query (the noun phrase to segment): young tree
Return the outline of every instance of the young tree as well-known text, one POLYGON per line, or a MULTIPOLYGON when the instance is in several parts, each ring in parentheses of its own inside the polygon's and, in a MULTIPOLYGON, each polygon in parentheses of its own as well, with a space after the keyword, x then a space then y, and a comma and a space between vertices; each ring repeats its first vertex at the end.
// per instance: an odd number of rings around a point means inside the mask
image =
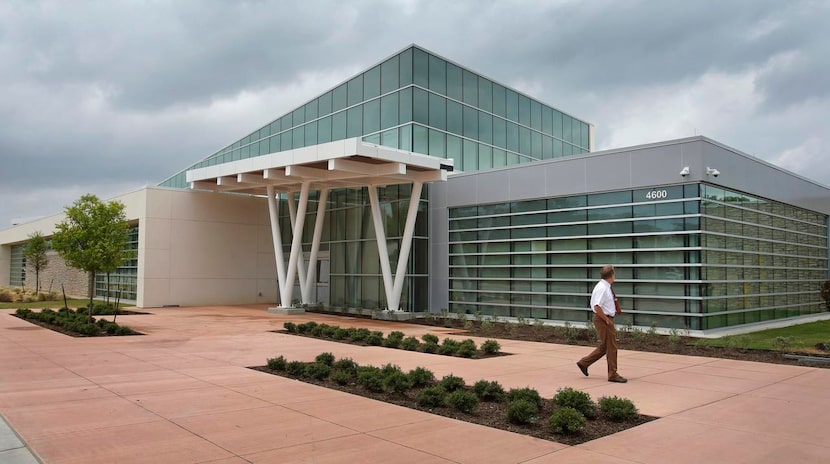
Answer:
POLYGON ((23 254, 28 264, 30 264, 34 269, 36 277, 36 292, 39 292, 39 274, 48 264, 48 260, 46 255, 48 248, 48 243, 40 231, 36 231, 29 235, 29 241, 25 247, 23 254))
POLYGON ((65 209, 66 219, 55 226, 57 230, 52 238, 52 246, 70 266, 86 271, 89 275, 89 314, 91 319, 93 304, 95 277, 98 272, 110 272, 116 269, 125 259, 124 249, 128 239, 128 225, 124 211, 124 205, 116 201, 103 203, 95 195, 86 194, 65 209))

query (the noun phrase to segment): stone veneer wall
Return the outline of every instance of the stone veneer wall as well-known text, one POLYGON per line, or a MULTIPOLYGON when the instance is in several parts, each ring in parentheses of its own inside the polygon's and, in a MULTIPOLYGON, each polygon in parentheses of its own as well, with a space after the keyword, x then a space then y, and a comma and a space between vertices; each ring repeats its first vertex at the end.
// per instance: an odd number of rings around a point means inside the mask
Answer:
MULTIPOLYGON (((47 252, 48 264, 40 273, 40 287, 41 291, 49 291, 60 292, 62 282, 67 296, 81 298, 87 298, 88 294, 89 278, 87 273, 78 269, 68 266, 63 259, 55 251, 51 250, 47 252)), ((36 282, 36 275, 33 266, 27 263, 25 285, 28 288, 34 289, 36 282)))

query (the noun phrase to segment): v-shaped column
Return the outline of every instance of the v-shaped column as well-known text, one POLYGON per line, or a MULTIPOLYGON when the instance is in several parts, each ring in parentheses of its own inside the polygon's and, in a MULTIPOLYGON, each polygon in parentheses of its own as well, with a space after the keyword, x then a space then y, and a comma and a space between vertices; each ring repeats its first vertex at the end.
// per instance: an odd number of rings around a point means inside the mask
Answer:
POLYGON ((395 275, 392 275, 383 220, 381 214, 376 185, 371 185, 367 187, 370 199, 370 203, 376 236, 385 291, 387 299, 387 309, 394 310, 400 310, 400 300, 413 237, 419 202, 423 184, 422 182, 413 182, 408 211, 399 253, 395 275))
MULTIPOLYGON (((302 301, 303 304, 313 304, 311 293, 315 282, 317 262, 325 217, 329 188, 323 188, 319 191, 318 200, 318 204, 308 265, 308 269, 306 269, 306 265, 301 253, 298 263, 297 276, 299 281, 302 301)), ((289 195, 288 200, 289 214, 292 227, 296 224, 297 213, 294 201, 293 195, 289 195)))
MULTIPOLYGON (((275 189, 273 185, 267 185, 266 187, 273 244, 275 256, 278 280, 278 285, 280 296, 280 301, 283 301, 286 278, 282 239, 279 224, 279 202, 275 197, 275 189)), ((281 303, 281 306, 286 306, 281 303)))

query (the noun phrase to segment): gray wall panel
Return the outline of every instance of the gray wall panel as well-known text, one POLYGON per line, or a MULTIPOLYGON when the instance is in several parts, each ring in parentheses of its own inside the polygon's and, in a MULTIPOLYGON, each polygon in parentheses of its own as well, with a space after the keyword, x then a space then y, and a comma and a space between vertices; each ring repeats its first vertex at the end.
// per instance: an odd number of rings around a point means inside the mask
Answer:
POLYGON ((571 192, 580 192, 586 190, 586 183, 585 158, 566 161, 565 162, 548 164, 543 167, 546 174, 546 183, 545 196, 556 196, 567 195, 571 192))
POLYGON ((590 191, 596 191, 596 192, 628 188, 631 184, 631 156, 627 153, 622 154, 612 154, 588 157, 585 164, 586 174, 586 188, 590 191))
POLYGON ((509 192, 508 197, 509 200, 516 200, 541 196, 544 194, 546 181, 545 170, 536 165, 528 165, 508 171, 509 192))
POLYGON ((504 175, 504 171, 491 171, 487 172, 483 172, 479 175, 475 176, 477 180, 477 203, 482 204, 500 202, 509 197, 509 187, 510 189, 509 178, 504 175))

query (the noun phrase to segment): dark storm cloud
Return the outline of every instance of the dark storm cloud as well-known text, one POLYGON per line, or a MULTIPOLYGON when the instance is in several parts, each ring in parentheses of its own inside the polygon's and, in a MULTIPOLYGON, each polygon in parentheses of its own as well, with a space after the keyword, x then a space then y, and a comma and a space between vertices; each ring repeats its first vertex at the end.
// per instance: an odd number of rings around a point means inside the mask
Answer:
MULTIPOLYGON (((743 76, 754 76, 752 96, 742 121, 723 123, 712 135, 749 152, 800 153, 798 143, 810 139, 811 150, 825 150, 830 143, 815 131, 817 115, 826 115, 830 93, 830 32, 830 3, 818 1, 743 0, 680 2, 656 1, 438 1, 272 1, 78 2, 22 0, 0 3, 0 188, 19 193, 46 183, 51 188, 75 189, 77 185, 132 185, 156 183, 384 57, 413 42, 596 123, 599 146, 612 134, 628 129, 630 121, 620 119, 623 108, 608 108, 607 100, 627 107, 643 104, 633 99, 655 88, 692 88, 707 74, 716 73, 742 81, 743 76), (798 105, 810 105, 812 113, 791 113, 798 105), (785 121, 777 117, 789 110, 785 121)), ((678 109, 670 117, 681 119, 706 118, 706 109, 718 101, 700 100, 691 116, 678 109)), ((49 205, 43 215, 60 209, 49 205)), ((0 229, 8 222, 0 216, 0 229)))

